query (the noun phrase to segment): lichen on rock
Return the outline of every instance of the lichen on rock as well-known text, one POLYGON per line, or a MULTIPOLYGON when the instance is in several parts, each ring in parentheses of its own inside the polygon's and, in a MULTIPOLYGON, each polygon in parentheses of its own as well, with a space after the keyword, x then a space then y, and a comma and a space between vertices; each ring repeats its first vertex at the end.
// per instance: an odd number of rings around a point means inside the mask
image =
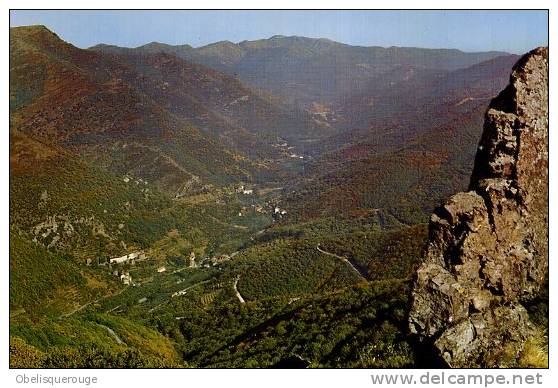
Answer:
POLYGON ((492 366, 510 366, 501 354, 519 353, 532 328, 523 304, 533 299, 544 282, 548 266, 548 48, 537 48, 521 58, 513 68, 509 85, 491 102, 486 114, 484 128, 478 149, 468 192, 455 194, 442 206, 436 209, 431 218, 428 252, 416 275, 409 318, 410 331, 432 347, 439 356, 451 367, 492 366))

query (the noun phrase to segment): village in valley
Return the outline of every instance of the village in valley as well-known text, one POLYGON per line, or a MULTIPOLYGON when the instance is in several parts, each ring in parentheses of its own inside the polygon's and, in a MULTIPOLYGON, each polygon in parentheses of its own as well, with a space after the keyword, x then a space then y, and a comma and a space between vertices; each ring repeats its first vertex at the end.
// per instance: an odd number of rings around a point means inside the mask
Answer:
MULTIPOLYGON (((125 287, 120 298, 125 298, 127 294, 138 295, 132 305, 148 306, 161 298, 151 294, 154 287, 158 293, 172 299, 186 295, 193 291, 202 292, 202 304, 210 303, 215 296, 225 289, 232 293, 241 304, 245 302, 238 289, 240 277, 236 275, 225 283, 217 280, 225 269, 224 265, 241 253, 240 249, 225 251, 221 248, 210 250, 206 247, 187 244, 183 246, 178 234, 169 239, 177 248, 166 246, 161 250, 151 247, 144 249, 131 249, 126 253, 105 258, 98 258, 97 265, 103 267, 125 287), (191 284, 190 278, 201 280, 191 284), (160 287, 163 287, 169 291, 161 293, 160 287)), ((277 193, 281 191, 283 187, 258 187, 257 185, 240 182, 228 189, 205 195, 204 200, 214 201, 218 205, 235 203, 227 221, 229 228, 249 231, 248 225, 252 224, 251 217, 266 220, 262 225, 263 229, 251 231, 254 236, 262 234, 268 226, 280 221, 287 216, 287 211, 282 207, 277 193)), ((146 182, 139 182, 127 176, 125 182, 148 186, 146 182)), ((121 305, 111 313, 118 313, 124 307, 121 305)), ((177 196, 176 201, 185 200, 177 196)), ((86 263, 91 266, 91 259, 86 263)), ((152 309, 160 305, 156 304, 152 309)))

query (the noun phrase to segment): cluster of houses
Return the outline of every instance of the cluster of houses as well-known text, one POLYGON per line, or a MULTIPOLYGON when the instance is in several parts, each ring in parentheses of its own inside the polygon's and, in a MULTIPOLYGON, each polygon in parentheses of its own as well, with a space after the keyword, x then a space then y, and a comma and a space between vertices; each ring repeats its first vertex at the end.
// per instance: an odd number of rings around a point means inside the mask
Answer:
MULTIPOLYGON (((133 265, 139 260, 145 260, 146 258, 145 254, 141 251, 136 251, 123 256, 111 258, 108 261, 98 264, 103 266, 108 264, 109 269, 113 269, 113 265, 118 266, 111 272, 114 276, 118 277, 121 282, 126 285, 133 285, 132 278, 128 270, 123 269, 120 265, 126 264, 133 265)), ((90 262, 87 262, 87 265, 90 265, 90 262)))
POLYGON ((134 283, 132 283, 132 278, 128 271, 122 270, 123 271, 115 270, 114 269, 113 274, 114 276, 118 277, 121 282, 126 285, 130 285, 134 283))
POLYGON ((235 257, 239 252, 237 251, 230 254, 224 254, 216 256, 204 258, 200 263, 200 267, 207 268, 218 266, 218 265, 235 257))
MULTIPOLYGON (((125 264, 133 265, 137 261, 146 259, 145 253, 141 251, 136 251, 125 255, 108 259, 108 260, 100 265, 107 265, 112 272, 113 276, 117 277, 124 285, 136 285, 133 281, 127 266, 125 264)), ((208 268, 217 266, 222 263, 231 259, 236 256, 239 252, 234 252, 229 255, 225 254, 209 257, 196 261, 196 254, 192 251, 189 256, 188 263, 189 268, 208 268)), ((163 273, 168 271, 165 265, 157 267, 157 273, 163 273)), ((179 291, 174 296, 180 295, 179 291)))
POLYGON ((149 183, 141 178, 134 179, 129 176, 125 175, 123 178, 123 181, 126 183, 128 183, 132 181, 133 180, 136 185, 140 185, 141 184, 146 185, 149 183))
MULTIPOLYGON (((275 220, 282 218, 287 214, 287 210, 281 209, 275 200, 270 200, 263 204, 252 204, 248 207, 245 206, 240 209, 238 213, 238 217, 243 217, 251 209, 255 212, 263 214, 270 213, 275 220)), ((238 193, 249 194, 254 194, 253 189, 246 189, 245 185, 241 185, 234 190, 238 193)))
POLYGON ((281 139, 282 141, 272 144, 272 147, 277 148, 278 148, 281 153, 283 157, 288 157, 296 159, 304 159, 304 156, 302 155, 297 154, 293 152, 294 146, 289 146, 287 142, 281 139))
POLYGON ((184 290, 177 291, 172 294, 171 297, 172 298, 186 294, 186 293, 188 289, 182 289, 184 290))
POLYGON ((275 220, 283 218, 287 213, 287 211, 283 209, 282 210, 279 206, 275 206, 273 210, 273 217, 275 220))
POLYGON ((245 185, 241 185, 236 189, 236 193, 238 193, 246 195, 251 195, 254 193, 253 189, 250 189, 244 186, 245 185))

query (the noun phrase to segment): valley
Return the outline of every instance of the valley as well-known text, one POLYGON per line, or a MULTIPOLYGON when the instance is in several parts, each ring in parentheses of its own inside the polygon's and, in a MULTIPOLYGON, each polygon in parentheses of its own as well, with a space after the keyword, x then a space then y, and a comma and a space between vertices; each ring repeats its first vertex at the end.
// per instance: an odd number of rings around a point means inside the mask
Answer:
MULTIPOLYGON (((221 42, 197 48, 154 43, 134 48, 100 45, 80 50, 42 25, 10 28, 10 363, 11 367, 95 368, 170 368, 277 367, 296 359, 309 368, 392 368, 434 365, 407 331, 412 279, 428 247, 428 221, 434 208, 452 194, 467 189, 488 103, 505 87, 518 56, 501 52, 466 53, 458 50, 351 46, 324 39, 276 36, 256 41, 221 42)), ((543 328, 548 303, 543 298, 529 308, 533 318, 543 328)))

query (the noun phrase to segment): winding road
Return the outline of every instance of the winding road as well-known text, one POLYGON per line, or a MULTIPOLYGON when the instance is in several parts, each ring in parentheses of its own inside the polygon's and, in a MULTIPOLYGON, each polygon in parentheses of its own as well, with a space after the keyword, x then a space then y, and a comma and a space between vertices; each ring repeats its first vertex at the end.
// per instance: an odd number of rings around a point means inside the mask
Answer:
POLYGON ((241 275, 237 276, 233 284, 233 286, 235 293, 237 297, 240 302, 241 303, 245 303, 245 301, 243 297, 241 295, 237 288, 237 285, 240 279, 240 276, 241 275))
POLYGON ((105 325, 97 323, 97 325, 98 325, 106 329, 110 336, 111 335, 117 343, 117 344, 121 345, 125 345, 125 342, 115 333, 113 329, 105 325))
POLYGON ((320 248, 319 243, 316 248, 320 252, 326 255, 328 255, 334 257, 343 261, 349 265, 363 280, 367 280, 366 274, 365 274, 360 270, 352 264, 352 263, 347 257, 341 256, 338 255, 330 252, 328 252, 320 248))

